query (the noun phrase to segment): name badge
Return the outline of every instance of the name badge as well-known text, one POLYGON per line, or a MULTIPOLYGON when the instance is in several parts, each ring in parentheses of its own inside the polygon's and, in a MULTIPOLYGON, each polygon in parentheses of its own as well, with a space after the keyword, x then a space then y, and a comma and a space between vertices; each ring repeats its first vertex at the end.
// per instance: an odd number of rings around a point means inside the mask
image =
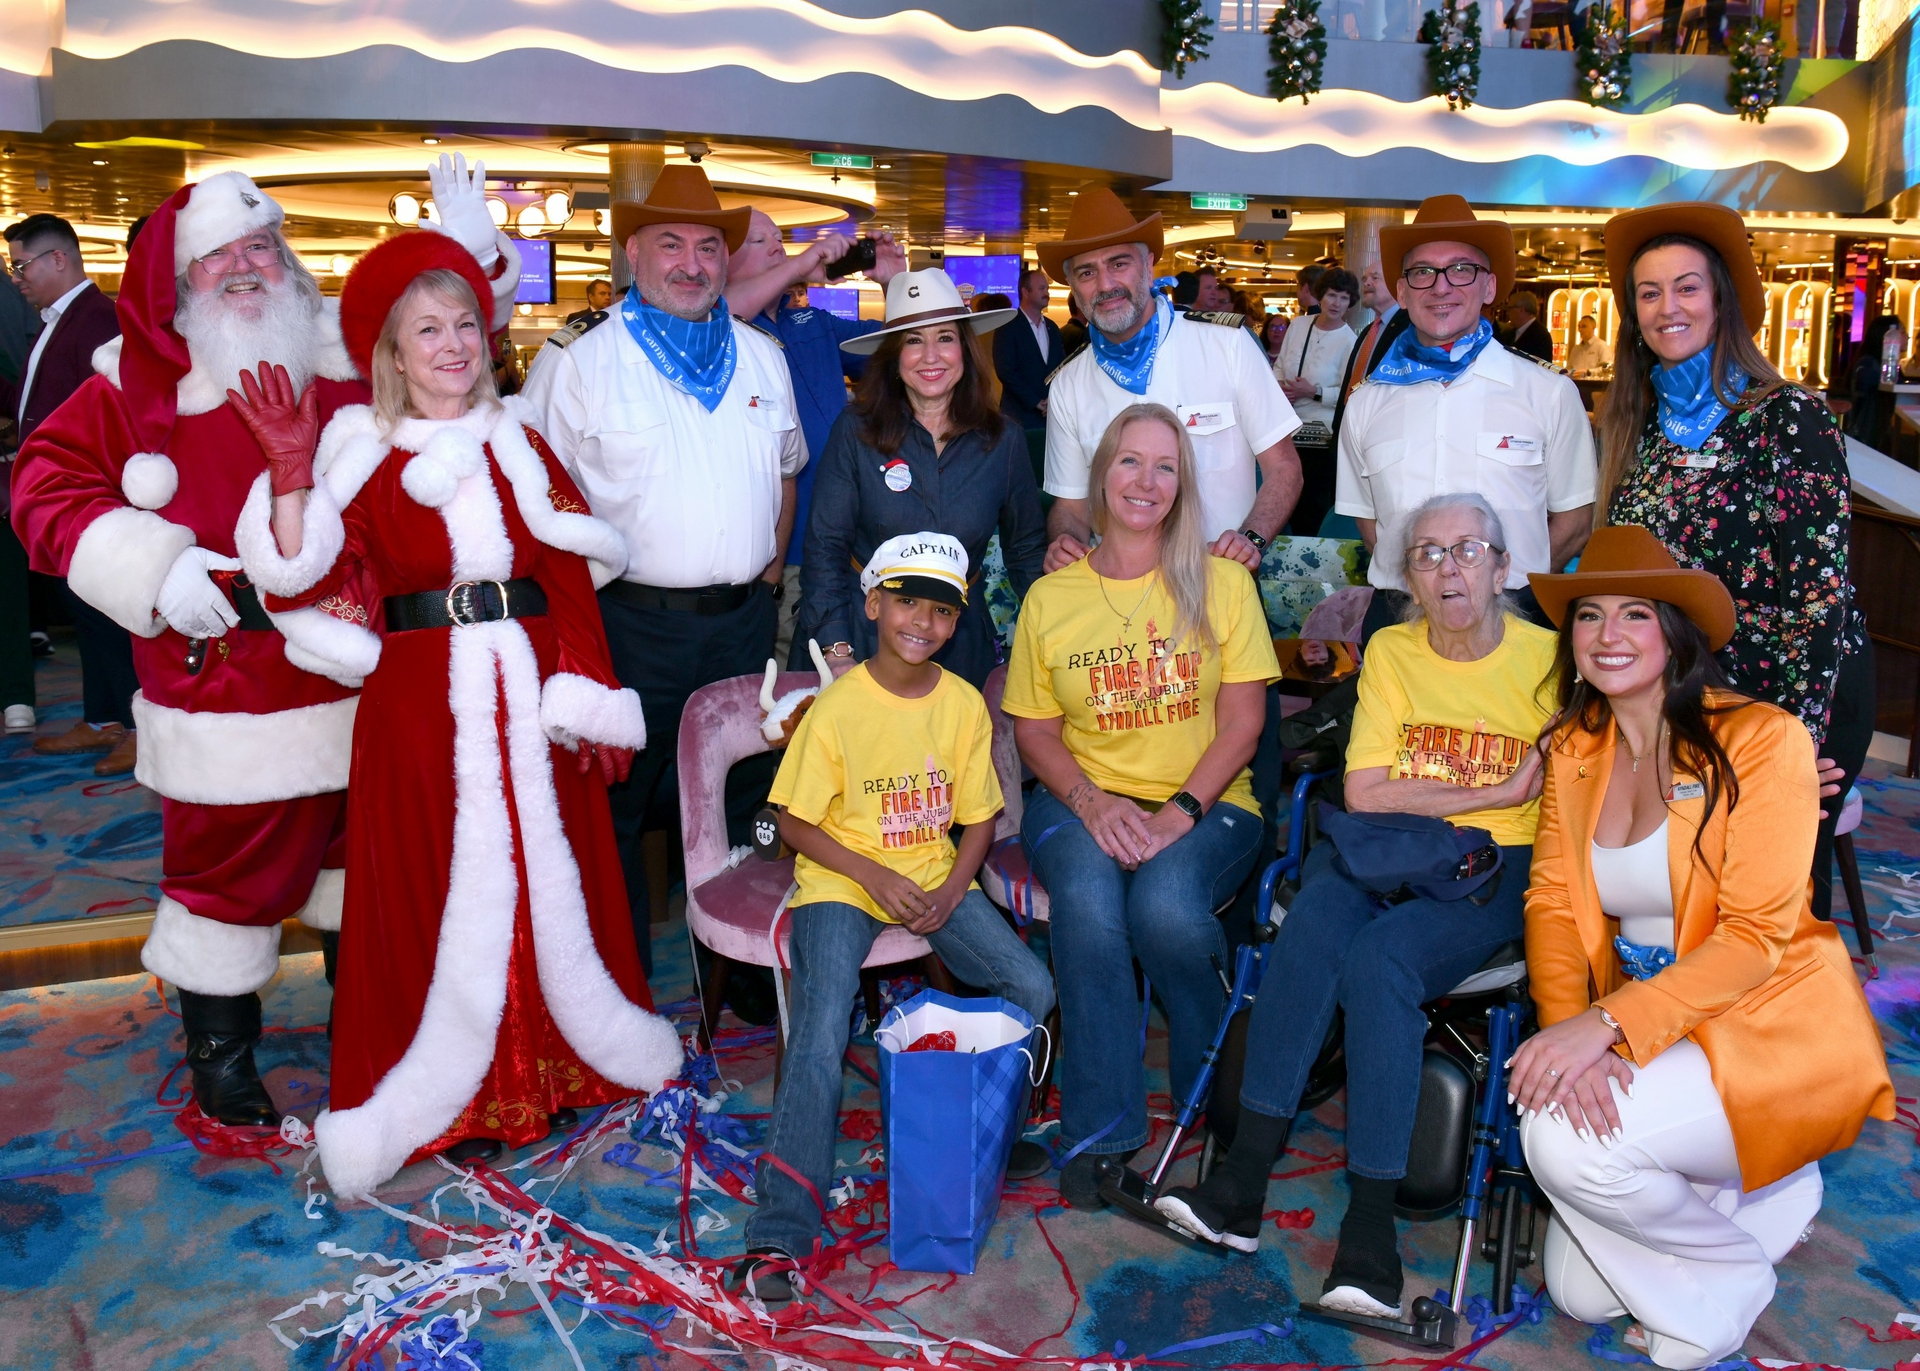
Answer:
POLYGON ((1204 436, 1235 425, 1236 420, 1233 403, 1226 401, 1191 405, 1176 406, 1176 415, 1191 436, 1204 436))
POLYGON ((895 459, 885 464, 883 468, 883 479, 890 490, 897 493, 907 491, 912 483, 911 471, 905 460, 895 459))
POLYGON ((1708 470, 1716 469, 1719 463, 1719 455, 1702 452, 1685 452, 1673 459, 1671 465, 1685 469, 1708 470))
POLYGON ((1705 793, 1705 787, 1703 782, 1675 783, 1670 796, 1671 801, 1683 801, 1704 799, 1705 793))
POLYGON ((1536 437, 1514 434, 1500 434, 1493 446, 1498 450, 1531 454, 1541 450, 1541 441, 1536 437))

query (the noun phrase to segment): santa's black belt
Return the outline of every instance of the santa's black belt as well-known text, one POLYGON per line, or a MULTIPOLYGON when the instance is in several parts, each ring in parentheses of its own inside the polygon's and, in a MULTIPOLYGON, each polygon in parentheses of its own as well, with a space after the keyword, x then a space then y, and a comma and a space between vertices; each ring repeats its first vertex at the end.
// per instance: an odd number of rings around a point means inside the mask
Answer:
POLYGON ((543 616, 548 612, 547 597, 537 581, 529 577, 503 581, 461 581, 445 589, 388 597, 384 601, 386 627, 389 632, 468 626, 507 619, 543 616))
POLYGON ((275 631, 275 626, 262 605, 256 590, 243 572, 234 575, 228 587, 230 600, 239 616, 239 628, 252 631, 275 631))
POLYGON ((601 594, 636 608, 680 612, 712 617, 732 612, 749 602, 765 582, 755 581, 737 585, 728 584, 697 588, 676 588, 656 587, 618 579, 601 588, 601 594))

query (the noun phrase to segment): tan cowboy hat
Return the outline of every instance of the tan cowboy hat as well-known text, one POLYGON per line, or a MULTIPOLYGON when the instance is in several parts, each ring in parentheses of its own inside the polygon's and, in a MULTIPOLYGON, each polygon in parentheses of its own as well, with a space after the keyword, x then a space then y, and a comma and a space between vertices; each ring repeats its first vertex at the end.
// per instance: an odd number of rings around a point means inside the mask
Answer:
POLYGON ((1463 196, 1449 194, 1430 197, 1421 203, 1411 223, 1383 226, 1379 231, 1380 259, 1387 291, 1396 291, 1406 255, 1414 248, 1430 242, 1460 242, 1484 253, 1497 279, 1496 304, 1505 299, 1514 284, 1516 264, 1512 229, 1502 220, 1479 220, 1463 196))
POLYGON ((887 335, 947 321, 966 321, 977 335, 989 332, 1010 320, 1018 311, 1011 308, 970 312, 952 279, 942 269, 932 268, 916 272, 899 272, 890 279, 886 291, 886 323, 882 329, 841 343, 841 350, 857 355, 872 355, 887 335))
POLYGON ((1750 247, 1744 222, 1736 211, 1723 205, 1703 202, 1682 202, 1628 211, 1610 218, 1603 230, 1608 272, 1620 312, 1631 315, 1630 274, 1632 260, 1644 245, 1657 237, 1676 234, 1693 238, 1709 246, 1721 257, 1734 283, 1744 322, 1750 332, 1757 332, 1766 321, 1766 293, 1750 247))
POLYGON ((1075 255, 1136 241, 1146 245, 1156 260, 1165 245, 1161 217, 1157 212, 1138 222, 1113 190, 1097 183, 1088 183, 1079 191, 1062 240, 1038 243, 1036 251, 1040 266, 1055 282, 1070 284, 1064 272, 1066 262, 1075 255))
POLYGON ((751 207, 723 210, 702 167, 670 165, 663 168, 644 202, 616 201, 612 204, 612 242, 623 246, 637 229, 652 224, 685 223, 717 227, 724 233, 729 252, 737 251, 748 233, 751 207))
POLYGON ((1542 610, 1558 628, 1573 600, 1590 595, 1638 596, 1671 604, 1702 630, 1713 652, 1723 648, 1733 635, 1736 619, 1732 598, 1722 581, 1709 571, 1680 567, 1667 547, 1643 526, 1606 526, 1592 533, 1575 572, 1564 574, 1530 574, 1528 579, 1542 610))

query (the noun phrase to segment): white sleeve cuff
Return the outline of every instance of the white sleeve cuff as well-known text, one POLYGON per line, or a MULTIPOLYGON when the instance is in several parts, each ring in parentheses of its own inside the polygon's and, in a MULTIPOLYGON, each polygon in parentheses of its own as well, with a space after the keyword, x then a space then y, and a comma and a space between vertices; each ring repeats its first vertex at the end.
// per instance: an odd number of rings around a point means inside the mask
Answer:
POLYGON ((193 532, 154 513, 132 508, 114 508, 96 518, 83 530, 74 547, 66 576, 71 592, 133 634, 149 638, 158 636, 167 626, 155 614, 155 600, 178 555, 197 543, 193 532))
POLYGON ((254 483, 234 531, 236 550, 252 583, 261 591, 284 598, 300 595, 315 586, 337 562, 344 545, 344 529, 340 512, 324 482, 317 482, 308 493, 300 552, 290 559, 282 554, 271 525, 272 499, 268 474, 263 472, 254 483))
POLYGON ((297 668, 326 677, 349 689, 357 689, 379 664, 383 640, 366 626, 349 622, 323 610, 309 607, 270 615, 276 629, 282 634, 286 659, 297 668))
POLYGON ((540 713, 541 725, 551 741, 572 751, 581 741, 640 750, 646 746, 646 732, 640 699, 632 689, 606 687, 586 677, 571 673, 559 673, 549 678, 543 686, 540 713))
POLYGON ((521 266, 519 253, 512 240, 504 233, 496 231, 496 247, 505 264, 502 274, 492 281, 493 293, 493 313, 492 326, 495 331, 503 329, 511 322, 515 300, 520 281, 521 266))

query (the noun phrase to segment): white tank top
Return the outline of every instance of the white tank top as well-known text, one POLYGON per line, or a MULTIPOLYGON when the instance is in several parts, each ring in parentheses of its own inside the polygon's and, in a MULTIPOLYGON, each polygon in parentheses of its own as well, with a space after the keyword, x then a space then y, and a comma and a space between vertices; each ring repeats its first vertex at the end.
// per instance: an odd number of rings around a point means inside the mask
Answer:
POLYGON ((1674 949, 1674 907, 1667 853, 1668 823, 1664 819, 1659 828, 1642 840, 1621 848, 1608 848, 1594 842, 1591 855, 1595 884, 1603 911, 1620 921, 1620 936, 1630 943, 1674 949))

